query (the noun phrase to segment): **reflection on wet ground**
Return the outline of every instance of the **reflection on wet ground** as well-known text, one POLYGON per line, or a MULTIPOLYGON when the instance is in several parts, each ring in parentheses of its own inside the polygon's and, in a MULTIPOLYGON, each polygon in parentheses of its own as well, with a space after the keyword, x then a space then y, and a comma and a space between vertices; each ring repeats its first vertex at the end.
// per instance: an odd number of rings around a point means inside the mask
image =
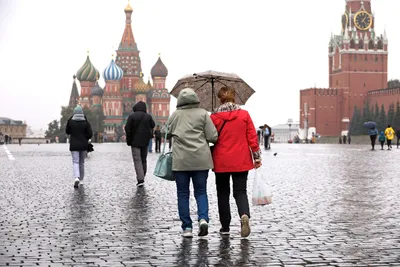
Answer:
MULTIPOLYGON (((71 161, 67 146, 62 145, 24 146, 8 146, 16 161, 6 160, 6 154, 0 154, 0 247, 0 266, 183 266, 396 266, 400 261, 400 247, 398 226, 400 222, 398 191, 400 187, 400 170, 396 167, 400 150, 384 151, 370 151, 368 147, 331 145, 274 145, 273 150, 264 153, 262 174, 268 182, 273 194, 273 204, 265 207, 252 207, 252 233, 248 239, 239 238, 240 222, 232 199, 232 216, 231 237, 222 237, 218 235, 219 228, 214 177, 211 171, 208 188, 210 205, 210 235, 205 238, 184 239, 180 237, 180 223, 177 209, 175 183, 160 180, 149 174, 144 188, 136 189, 134 171, 129 148, 122 144, 96 145, 96 150, 87 161, 87 175, 84 186, 74 190, 72 184, 71 161)), ((149 171, 153 169, 158 156, 150 153, 148 161, 149 171)), ((191 197, 192 218, 196 221, 196 203, 191 197)), ((251 195, 254 172, 250 172, 249 195, 251 195)))

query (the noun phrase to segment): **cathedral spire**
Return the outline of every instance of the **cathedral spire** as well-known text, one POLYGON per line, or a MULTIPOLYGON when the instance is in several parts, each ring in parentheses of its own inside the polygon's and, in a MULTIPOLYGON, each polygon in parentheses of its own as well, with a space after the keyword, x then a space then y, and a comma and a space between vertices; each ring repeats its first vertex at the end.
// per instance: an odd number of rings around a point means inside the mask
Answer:
POLYGON ((70 98, 69 103, 69 107, 75 108, 79 102, 79 94, 76 83, 76 75, 73 75, 73 83, 70 98))
POLYGON ((119 49, 130 49, 137 50, 137 46, 134 37, 132 30, 131 24, 132 22, 132 16, 133 8, 131 7, 129 1, 128 4, 124 10, 124 11, 126 15, 126 23, 124 32, 119 47, 119 49))

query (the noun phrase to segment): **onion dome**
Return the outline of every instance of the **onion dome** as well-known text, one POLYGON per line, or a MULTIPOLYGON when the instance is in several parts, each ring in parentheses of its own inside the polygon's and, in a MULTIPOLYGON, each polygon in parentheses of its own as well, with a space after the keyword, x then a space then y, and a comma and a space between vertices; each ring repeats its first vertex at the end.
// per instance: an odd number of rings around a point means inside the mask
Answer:
POLYGON ((151 75, 153 78, 156 77, 164 77, 164 78, 168 76, 168 71, 166 67, 159 56, 159 57, 156 63, 152 68, 151 71, 151 75))
POLYGON ((103 75, 105 80, 121 80, 123 76, 123 71, 115 62, 113 58, 111 62, 104 71, 103 75))
POLYGON ((135 85, 134 90, 137 93, 148 93, 150 91, 151 87, 147 86, 149 85, 147 84, 143 81, 143 75, 142 73, 138 83, 135 85))
POLYGON ((78 71, 76 75, 78 80, 81 81, 90 81, 94 82, 96 81, 96 77, 99 77, 99 73, 97 69, 93 66, 89 58, 89 56, 87 56, 87 58, 84 64, 78 71))
POLYGON ((128 3, 124 10, 126 12, 133 12, 133 8, 130 6, 130 2, 128 2, 128 3))
POLYGON ((97 81, 95 85, 91 90, 91 96, 98 96, 102 97, 104 95, 104 91, 99 85, 97 81))

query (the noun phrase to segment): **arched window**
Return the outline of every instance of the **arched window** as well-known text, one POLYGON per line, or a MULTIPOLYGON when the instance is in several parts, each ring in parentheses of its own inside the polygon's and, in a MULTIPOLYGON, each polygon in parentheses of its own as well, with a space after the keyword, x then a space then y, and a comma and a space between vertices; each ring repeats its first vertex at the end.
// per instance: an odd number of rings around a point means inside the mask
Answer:
POLYGON ((359 43, 358 48, 360 49, 364 49, 364 41, 363 40, 359 40, 359 43))
POLYGON ((383 48, 383 44, 382 40, 379 40, 377 46, 378 49, 382 50, 383 48))
POLYGON ((160 96, 163 98, 168 98, 168 94, 164 93, 160 96))
POLYGON ((355 49, 355 43, 354 39, 351 39, 350 44, 350 49, 355 49))
POLYGON ((159 98, 160 96, 160 94, 158 93, 154 93, 152 97, 155 98, 159 98))
POLYGON ((375 48, 373 40, 371 40, 370 39, 368 48, 371 50, 373 50, 375 48))

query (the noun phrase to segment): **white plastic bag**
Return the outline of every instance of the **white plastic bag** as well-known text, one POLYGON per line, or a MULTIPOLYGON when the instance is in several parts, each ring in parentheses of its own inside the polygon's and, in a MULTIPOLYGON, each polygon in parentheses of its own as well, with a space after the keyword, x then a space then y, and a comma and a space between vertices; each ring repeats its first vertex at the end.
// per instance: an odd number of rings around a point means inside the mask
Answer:
POLYGON ((266 178, 262 176, 262 172, 258 169, 256 171, 255 169, 255 174, 253 187, 252 202, 254 206, 261 205, 267 205, 272 203, 272 195, 270 191, 266 182, 266 178))

